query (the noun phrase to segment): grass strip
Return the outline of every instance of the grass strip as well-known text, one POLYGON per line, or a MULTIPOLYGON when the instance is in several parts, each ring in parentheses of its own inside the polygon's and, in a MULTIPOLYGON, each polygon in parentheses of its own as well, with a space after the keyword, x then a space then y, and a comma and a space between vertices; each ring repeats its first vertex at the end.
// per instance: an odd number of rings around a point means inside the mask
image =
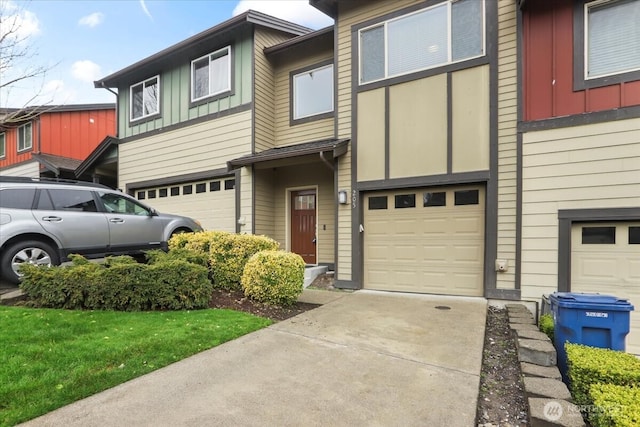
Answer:
POLYGON ((0 426, 10 426, 36 417, 73 402, 168 365, 179 360, 272 324, 270 320, 231 310, 214 310, 142 312, 80 311, 13 307, 0 307, 0 426))

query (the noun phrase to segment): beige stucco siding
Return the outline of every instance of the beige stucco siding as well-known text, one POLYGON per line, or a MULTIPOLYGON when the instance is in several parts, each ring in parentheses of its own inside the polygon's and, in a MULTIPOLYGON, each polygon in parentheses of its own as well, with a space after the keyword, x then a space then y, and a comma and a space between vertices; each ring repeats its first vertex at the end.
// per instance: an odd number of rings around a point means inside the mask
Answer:
POLYGON ((558 210, 577 209, 637 207, 640 194, 640 118, 620 121, 525 133, 523 139, 522 292, 523 298, 540 298, 542 294, 557 291, 558 255, 558 210))
POLYGON ((275 89, 274 116, 275 124, 275 146, 284 146, 334 137, 334 117, 290 125, 290 109, 292 108, 290 94, 290 73, 321 62, 333 59, 333 49, 324 49, 317 52, 304 52, 304 56, 300 58, 300 53, 293 53, 277 60, 275 70, 275 89))
POLYGON ((254 34, 254 91, 255 145, 256 153, 267 149, 273 147, 275 135, 274 123, 275 119, 274 114, 274 98, 275 94, 274 79, 274 67, 266 57, 263 52, 263 48, 275 45, 288 39, 289 37, 280 32, 260 27, 256 27, 254 34))
POLYGON ((395 178, 442 174, 447 173, 447 78, 445 73, 435 76, 392 86, 389 89, 389 178, 395 178))
POLYGON ((489 65, 452 72, 452 166, 452 172, 456 173, 489 169, 489 129, 490 125, 489 116, 489 65))
POLYGON ((374 180, 385 179, 385 173, 385 91, 384 87, 380 89, 364 92, 358 94, 357 128, 359 145, 360 149, 357 161, 357 172, 359 181, 374 180))
POLYGON ((516 230, 517 156, 517 67, 516 44, 516 12, 517 8, 515 0, 498 0, 498 7, 498 131, 498 220, 497 243, 497 258, 507 260, 509 267, 508 271, 497 275, 497 288, 511 289, 515 287, 516 230))

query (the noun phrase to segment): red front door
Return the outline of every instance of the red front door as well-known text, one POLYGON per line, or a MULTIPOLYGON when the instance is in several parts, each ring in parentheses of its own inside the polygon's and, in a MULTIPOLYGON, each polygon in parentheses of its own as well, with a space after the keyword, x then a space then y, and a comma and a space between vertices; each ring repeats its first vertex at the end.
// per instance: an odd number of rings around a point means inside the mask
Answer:
POLYGON ((291 251, 300 255, 307 264, 316 264, 316 194, 315 190, 304 190, 302 191, 296 191, 291 193, 291 251))

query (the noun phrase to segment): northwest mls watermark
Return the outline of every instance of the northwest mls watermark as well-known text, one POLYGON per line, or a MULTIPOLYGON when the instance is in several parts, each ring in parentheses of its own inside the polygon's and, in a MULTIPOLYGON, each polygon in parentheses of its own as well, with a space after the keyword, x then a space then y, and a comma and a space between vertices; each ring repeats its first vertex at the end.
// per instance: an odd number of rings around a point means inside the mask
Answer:
POLYGON ((550 421, 556 421, 560 419, 565 415, 573 417, 578 414, 584 418, 588 418, 596 414, 607 414, 612 415, 621 413, 622 405, 599 406, 593 405, 584 405, 566 404, 563 406, 560 401, 554 401, 556 400, 546 403, 543 409, 543 413, 546 419, 550 421))

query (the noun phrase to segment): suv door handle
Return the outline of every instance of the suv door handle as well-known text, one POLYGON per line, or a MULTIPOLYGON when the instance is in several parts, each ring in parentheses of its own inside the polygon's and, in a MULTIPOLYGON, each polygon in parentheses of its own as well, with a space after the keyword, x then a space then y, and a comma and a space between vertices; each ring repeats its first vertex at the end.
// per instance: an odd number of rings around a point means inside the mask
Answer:
POLYGON ((54 222, 61 222, 62 220, 62 218, 61 217, 53 216, 47 216, 42 218, 43 221, 54 222))
POLYGON ((125 222, 124 219, 118 218, 113 218, 109 220, 110 222, 115 223, 123 223, 125 222))

